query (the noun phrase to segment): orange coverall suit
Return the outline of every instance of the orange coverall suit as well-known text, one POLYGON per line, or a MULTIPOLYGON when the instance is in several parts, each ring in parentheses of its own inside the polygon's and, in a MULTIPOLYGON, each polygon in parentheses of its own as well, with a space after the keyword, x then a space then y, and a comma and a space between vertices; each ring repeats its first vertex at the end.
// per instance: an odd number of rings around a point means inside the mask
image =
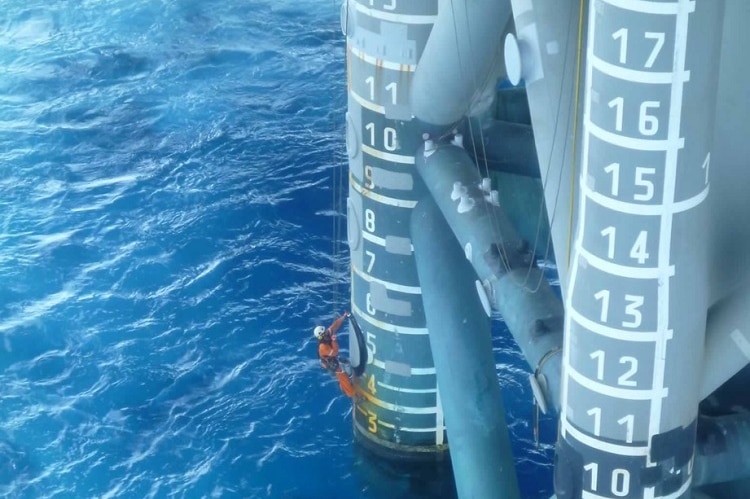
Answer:
POLYGON ((333 322, 326 330, 325 335, 329 337, 331 341, 320 341, 318 350, 321 366, 324 369, 332 370, 337 378, 339 382, 341 389, 348 397, 353 397, 355 392, 351 382, 348 376, 341 368, 338 361, 339 346, 335 334, 339 329, 348 314, 344 314, 333 322))

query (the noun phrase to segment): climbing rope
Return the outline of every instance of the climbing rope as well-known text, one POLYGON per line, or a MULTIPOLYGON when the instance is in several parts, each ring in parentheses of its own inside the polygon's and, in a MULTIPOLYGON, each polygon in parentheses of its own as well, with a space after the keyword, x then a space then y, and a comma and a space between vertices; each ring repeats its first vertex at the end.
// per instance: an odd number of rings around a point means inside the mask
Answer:
POLYGON ((332 306, 333 307, 332 316, 335 316, 339 310, 339 284, 340 262, 339 253, 340 255, 340 237, 341 233, 340 206, 340 188, 341 178, 343 175, 341 171, 343 167, 337 164, 336 165, 335 150, 332 146, 333 165, 332 186, 332 218, 333 222, 332 249, 332 285, 333 289, 332 306))
MULTIPOLYGON (((574 91, 573 128, 573 143, 570 180, 570 197, 566 261, 566 265, 570 265, 570 259, 573 224, 573 212, 575 204, 575 185, 577 158, 578 124, 579 112, 580 82, 581 69, 582 51, 584 0, 580 0, 578 21, 579 25, 578 30, 576 72, 574 91)), ((539 421, 540 417, 539 413, 540 409, 537 399, 534 396, 533 403, 533 431, 535 443, 538 449, 539 441, 539 421)), ((542 368, 548 359, 558 353, 562 353, 562 349, 558 348, 545 354, 537 366, 533 375, 537 382, 541 384, 540 376, 542 368)), ((551 236, 551 232, 548 236, 547 246, 549 246, 551 236)), ((552 219, 549 224, 552 225, 552 219)))
POLYGON ((578 122, 579 106, 580 84, 583 26, 584 0, 581 0, 579 8, 579 24, 578 37, 575 92, 574 118, 573 123, 574 127, 573 136, 573 148, 571 165, 570 184, 570 199, 568 228, 567 251, 566 265, 570 265, 571 246, 573 227, 573 215, 575 203, 575 184, 577 160, 578 122))
MULTIPOLYGON (((481 156, 478 154, 473 122, 469 117, 468 125, 474 156, 477 160, 477 171, 480 177, 485 178, 490 177, 490 172, 486 149, 484 134, 479 131, 479 137, 481 156)), ((527 286, 528 280, 531 275, 536 259, 530 257, 525 277, 520 280, 511 275, 511 278, 515 284, 533 293, 537 292, 545 278, 544 273, 539 273, 539 278, 533 287, 527 286)), ((544 222, 545 211, 544 196, 540 201, 537 212, 537 223, 532 251, 537 247, 544 222)), ((502 236, 497 215, 489 205, 485 204, 485 209, 495 232, 502 236)), ((500 261, 507 273, 510 269, 509 264, 510 260, 504 243, 496 245, 500 253, 500 261)), ((464 67, 457 41, 458 37, 455 12, 453 2, 451 2, 451 8, 453 12, 454 30, 459 66, 460 70, 465 73, 464 67)), ((549 224, 551 226, 555 218, 557 201, 560 194, 562 175, 562 167, 558 179, 552 213, 549 224)), ((555 131, 552 142, 551 151, 552 153, 559 132, 560 114, 562 107, 560 100, 555 115, 555 131)), ((546 190, 549 180, 549 176, 552 158, 550 153, 547 166, 544 172, 542 183, 543 191, 546 190)), ((544 254, 542 260, 547 261, 551 250, 551 232, 548 231, 544 254)), ((566 57, 563 61, 563 75, 566 70, 568 61, 566 57)), ((475 71, 471 73, 474 80, 474 87, 478 89, 475 71)), ((568 121, 564 137, 568 136, 570 129, 570 124, 568 121)), ((572 25, 574 17, 570 12, 568 24, 572 25)), ((561 80, 560 94, 562 94, 564 80, 561 80)), ((578 83, 576 89, 576 114, 577 112, 577 103, 578 83)), ((579 55, 580 53, 580 34, 581 26, 579 26, 579 55)), ((567 141, 564 147, 563 155, 567 149, 567 141)), ((466 115, 471 103, 467 103, 466 115)), ((577 72, 580 75, 580 60, 577 72)), ((464 18, 468 19, 468 13, 465 12, 464 18)), ((464 9, 468 9, 465 2, 464 9)), ((567 53, 567 47, 563 53, 567 53)), ((469 43, 471 47, 471 37, 469 43)))
MULTIPOLYGON (((331 163, 333 170, 331 181, 332 201, 331 205, 332 211, 331 215, 333 224, 332 233, 332 309, 332 316, 336 316, 340 312, 339 293, 339 283, 341 271, 341 238, 343 231, 341 226, 344 215, 342 215, 343 196, 343 184, 345 173, 345 163, 337 161, 336 152, 336 128, 335 113, 329 113, 331 148, 331 163)), ((336 1, 332 1, 332 7, 334 14, 337 12, 336 1)), ((348 2, 346 2, 347 15, 346 22, 348 22, 348 2)))
POLYGON ((544 366, 549 359, 555 355, 562 353, 562 349, 558 347, 547 352, 539 361, 534 371, 533 378, 541 391, 537 394, 535 393, 533 397, 533 408, 534 412, 533 417, 533 432, 535 445, 538 449, 539 443, 539 437, 540 403, 544 403, 545 406, 544 411, 546 414, 548 407, 549 401, 544 399, 544 392, 545 388, 548 388, 546 378, 542 373, 544 366), (542 399, 538 401, 537 396, 542 399))
MULTIPOLYGON (((569 257, 570 239, 572 232, 572 220, 575 191, 575 179, 578 131, 577 122, 578 124, 581 63, 582 45, 584 0, 581 0, 579 6, 577 55, 574 91, 574 96, 567 113, 571 114, 572 109, 573 119, 567 122, 564 138, 568 136, 572 123, 573 129, 573 149, 571 166, 570 189, 570 202, 567 261, 569 257)), ((560 168, 557 182, 557 186, 549 222, 550 230, 547 235, 543 260, 547 261, 552 246, 551 241, 552 236, 551 229, 555 221, 557 213, 557 208, 561 187, 563 168, 560 168)), ((558 126, 562 99, 559 100, 556 114, 555 129, 550 150, 550 154, 542 183, 543 191, 546 191, 549 180, 549 175, 554 147, 558 134, 558 126)), ((536 292, 545 278, 544 273, 540 273, 538 280, 532 291, 536 292)), ((574 18, 571 9, 568 22, 569 30, 574 18)), ((569 141, 565 141, 563 149, 562 158, 566 154, 569 141)), ((563 62, 562 75, 566 74, 567 56, 563 62)), ((564 79, 561 79, 560 96, 562 94, 564 79)), ((542 199, 540 215, 543 211, 544 199, 542 199)), ((537 236, 541 225, 537 224, 537 236)), ((535 248, 538 241, 538 236, 535 240, 535 248)), ((567 54, 567 40, 565 52, 567 54)))
MULTIPOLYGON (((469 133, 474 155, 477 160, 476 168, 480 178, 489 177, 489 169, 487 160, 483 133, 479 132, 484 163, 484 174, 479 164, 480 162, 476 145, 473 124, 470 115, 468 120, 469 133)), ((453 0, 450 2, 453 22, 455 47, 458 58, 459 68, 460 73, 465 75, 469 68, 465 66, 461 56, 461 52, 458 42, 458 32, 456 22, 456 11, 453 0)), ((499 223, 496 214, 487 204, 483 204, 494 231, 500 234, 499 223)), ((501 254, 500 262, 506 273, 509 269, 509 258, 504 244, 498 244, 497 247, 501 254)), ((473 67, 472 70, 468 72, 472 75, 474 88, 479 88, 476 78, 476 71, 473 67)), ((462 2, 464 9, 464 18, 468 23, 468 8, 465 2, 462 2)), ((470 52, 472 49, 471 30, 466 26, 469 39, 470 52)), ((472 102, 471 101, 466 104, 464 115, 469 115, 470 107, 472 102)))

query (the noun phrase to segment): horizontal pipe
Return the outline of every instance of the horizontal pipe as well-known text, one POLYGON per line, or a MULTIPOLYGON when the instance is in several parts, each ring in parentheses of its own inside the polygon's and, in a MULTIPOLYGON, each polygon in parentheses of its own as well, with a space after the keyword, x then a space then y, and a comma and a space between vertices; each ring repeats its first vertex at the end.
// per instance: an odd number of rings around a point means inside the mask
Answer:
POLYGON ((453 0, 440 0, 438 7, 438 18, 433 27, 415 73, 410 93, 410 100, 414 114, 419 120, 435 125, 449 125, 457 122, 469 111, 468 107, 476 94, 486 87, 487 80, 492 77, 492 69, 503 40, 503 28, 511 18, 511 9, 509 0, 477 0, 454 4, 453 0))

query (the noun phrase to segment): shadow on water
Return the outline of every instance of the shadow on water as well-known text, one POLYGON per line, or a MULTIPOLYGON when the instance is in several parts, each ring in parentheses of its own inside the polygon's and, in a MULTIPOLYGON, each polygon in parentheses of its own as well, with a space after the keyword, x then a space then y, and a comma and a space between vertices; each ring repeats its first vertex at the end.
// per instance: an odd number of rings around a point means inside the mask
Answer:
POLYGON ((427 462, 389 461, 377 456, 360 445, 354 445, 354 459, 353 468, 355 476, 361 484, 361 489, 364 493, 364 497, 375 499, 457 499, 455 482, 449 460, 438 462, 427 462))

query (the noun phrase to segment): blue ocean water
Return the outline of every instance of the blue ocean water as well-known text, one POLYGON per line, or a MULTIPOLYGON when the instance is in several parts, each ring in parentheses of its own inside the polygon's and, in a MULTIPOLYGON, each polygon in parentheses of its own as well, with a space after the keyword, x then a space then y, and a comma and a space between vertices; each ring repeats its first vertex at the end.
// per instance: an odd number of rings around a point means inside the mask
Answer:
MULTIPOLYGON (((402 472, 373 462, 352 444, 351 406, 319 367, 309 330, 345 307, 348 293, 346 245, 332 238, 343 216, 333 203, 341 197, 334 180, 345 166, 343 123, 346 103, 344 42, 338 26, 338 5, 330 1, 122 0, 5 0, 0 15, 0 416, 0 496, 33 498, 156 497, 321 498, 440 497, 431 469, 402 472)), ((550 497, 554 422, 544 420, 540 448, 532 443, 531 400, 523 361, 498 322, 496 349, 524 498, 550 497)))

